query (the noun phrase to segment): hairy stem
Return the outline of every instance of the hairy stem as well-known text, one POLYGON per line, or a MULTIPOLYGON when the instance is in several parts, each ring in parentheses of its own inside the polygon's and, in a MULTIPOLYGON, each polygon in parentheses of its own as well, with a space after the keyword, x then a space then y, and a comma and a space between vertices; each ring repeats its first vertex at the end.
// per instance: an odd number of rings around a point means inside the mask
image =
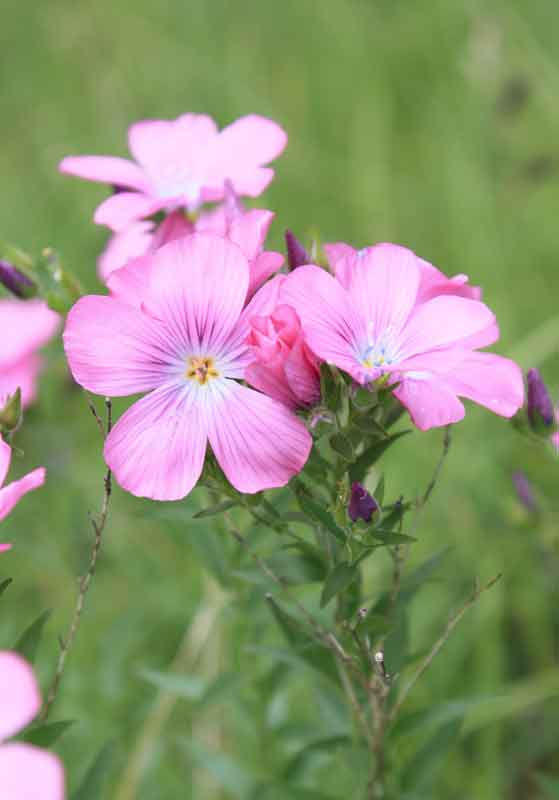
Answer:
MULTIPOLYGON (((54 676, 48 691, 46 700, 40 715, 41 721, 46 721, 56 698, 63 675, 67 658, 77 634, 88 590, 95 571, 97 562, 108 517, 109 504, 112 490, 112 480, 110 468, 104 476, 104 488, 101 508, 97 519, 90 515, 90 522, 94 535, 94 539, 87 570, 84 576, 80 577, 78 595, 71 622, 65 639, 61 641, 60 651, 54 676)), ((106 428, 88 396, 88 404, 103 435, 108 435, 112 427, 112 404, 109 398, 105 399, 106 415, 106 428)))

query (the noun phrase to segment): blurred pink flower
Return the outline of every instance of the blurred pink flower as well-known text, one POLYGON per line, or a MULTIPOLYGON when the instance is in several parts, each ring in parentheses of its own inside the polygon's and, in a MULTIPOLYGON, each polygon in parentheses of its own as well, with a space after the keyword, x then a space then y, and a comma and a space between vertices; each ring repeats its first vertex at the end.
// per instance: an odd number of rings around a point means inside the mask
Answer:
MULTIPOLYGON (((150 256, 163 244, 194 232, 210 233, 225 237, 240 247, 249 264, 249 285, 246 299, 249 300, 257 289, 274 273, 282 266, 284 258, 281 254, 263 249, 270 225, 275 215, 271 211, 258 209, 247 211, 229 208, 224 204, 217 208, 201 215, 194 225, 187 220, 181 212, 174 212, 163 221, 149 241, 145 255, 150 256)), ((127 303, 140 306, 150 281, 149 276, 153 260, 141 257, 133 259, 120 269, 110 272, 106 279, 107 284, 113 296, 127 303)), ((114 238, 124 236, 124 234, 116 234, 114 238)), ((140 244, 138 235, 135 240, 140 244)))
MULTIPOLYGON (((462 274, 449 278, 430 263, 416 256, 416 262, 420 271, 420 282, 416 302, 424 302, 436 296, 443 295, 454 295, 476 300, 481 300, 481 289, 468 283, 468 276, 462 274)), ((323 245, 331 269, 344 288, 349 288, 353 271, 365 260, 371 248, 357 250, 343 242, 323 245)))
POLYGON ((494 316, 487 306, 476 300, 449 294, 421 301, 422 261, 409 249, 389 244, 383 244, 367 249, 344 283, 316 266, 301 266, 287 277, 282 288, 282 301, 292 306, 300 317, 307 344, 320 359, 337 365, 362 384, 386 375, 390 382, 399 383, 393 393, 407 409, 418 428, 426 429, 459 421, 466 413, 458 397, 466 397, 505 417, 513 416, 523 404, 524 389, 521 371, 514 362, 491 353, 477 352, 477 348, 492 344, 499 335, 494 316))
POLYGON ((30 491, 39 487, 44 484, 46 472, 44 468, 38 468, 29 473, 22 478, 5 486, 3 485, 7 476, 11 459, 11 448, 0 436, 0 521, 7 517, 21 498, 30 491))
POLYGON ((264 166, 281 154, 287 144, 287 136, 281 127, 271 120, 254 114, 242 117, 220 131, 210 116, 187 113, 174 120, 145 120, 131 125, 128 134, 129 150, 137 161, 105 156, 66 157, 60 162, 59 171, 86 179, 110 184, 124 190, 112 195, 96 209, 94 220, 119 232, 133 221, 148 217, 161 210, 169 212, 181 208, 194 211, 203 203, 221 201, 224 196, 226 182, 230 182, 237 195, 255 197, 261 194, 273 178, 273 169, 264 166))
POLYGON ((54 334, 59 323, 59 316, 50 310, 43 301, 35 300, 0 299, 0 329, 3 333, 0 337, 0 404, 20 386, 23 406, 27 406, 35 399, 37 379, 41 368, 41 359, 37 352, 54 334))
POLYGON ((28 744, 18 742, 6 743, 7 740, 25 728, 36 717, 41 705, 41 694, 32 669, 26 661, 13 651, 0 651, 0 743, 0 775, 0 796, 8 800, 64 800, 64 775, 62 765, 56 756, 44 750, 28 744))
POLYGON ((207 234, 194 234, 163 246, 150 258, 149 277, 139 309, 114 297, 87 296, 79 300, 69 314, 64 335, 66 353, 75 380, 90 391, 109 396, 123 396, 149 391, 120 418, 105 442, 105 458, 122 487, 136 495, 161 500, 178 500, 190 492, 201 474, 208 442, 227 478, 238 491, 249 493, 284 485, 305 465, 312 441, 303 423, 280 403, 239 383, 252 357, 247 342, 250 318, 271 312, 277 302, 278 278, 266 284, 244 309, 249 282, 249 264, 239 247, 221 237, 207 234))
POLYGON ((11 549, 12 545, 10 544, 0 544, 0 553, 5 552, 11 549))
POLYGON ((316 404, 320 398, 320 374, 317 359, 304 342, 300 320, 293 308, 286 305, 279 305, 269 316, 255 316, 250 319, 251 331, 248 339, 255 361, 247 367, 245 378, 254 387, 294 409, 298 407, 316 404))

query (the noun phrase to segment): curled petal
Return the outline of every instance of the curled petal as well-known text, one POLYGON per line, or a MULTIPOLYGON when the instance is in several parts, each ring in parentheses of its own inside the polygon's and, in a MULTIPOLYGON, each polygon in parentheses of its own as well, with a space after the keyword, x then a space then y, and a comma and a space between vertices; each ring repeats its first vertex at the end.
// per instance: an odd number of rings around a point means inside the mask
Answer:
POLYGON ((44 468, 39 468, 24 476, 24 477, 5 486, 0 491, 0 521, 7 517, 23 496, 29 492, 43 485, 46 477, 46 472, 44 468))
MULTIPOLYGON (((7 651, 0 651, 0 707, 3 711, 0 715, 0 741, 8 739, 26 727, 36 717, 41 705, 41 698, 38 686, 32 669, 28 663, 15 652, 7 651)), ((3 773, 0 768, 0 778, 3 778, 3 773)), ((3 782, 0 786, 4 790, 3 782)))

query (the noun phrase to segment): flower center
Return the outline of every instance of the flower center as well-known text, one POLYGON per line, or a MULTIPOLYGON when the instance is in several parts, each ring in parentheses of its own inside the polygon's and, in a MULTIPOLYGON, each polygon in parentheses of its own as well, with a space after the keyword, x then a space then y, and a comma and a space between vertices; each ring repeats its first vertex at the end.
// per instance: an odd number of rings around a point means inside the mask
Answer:
POLYGON ((368 369, 381 369, 399 360, 398 346, 394 331, 389 328, 384 331, 375 341, 372 334, 372 323, 369 328, 368 344, 361 356, 361 362, 364 367, 368 369))
POLYGON ((197 357, 193 356, 188 359, 188 364, 186 372, 186 377, 192 380, 196 380, 201 385, 206 385, 211 378, 216 378, 220 376, 220 374, 215 367, 215 360, 211 357, 197 357))

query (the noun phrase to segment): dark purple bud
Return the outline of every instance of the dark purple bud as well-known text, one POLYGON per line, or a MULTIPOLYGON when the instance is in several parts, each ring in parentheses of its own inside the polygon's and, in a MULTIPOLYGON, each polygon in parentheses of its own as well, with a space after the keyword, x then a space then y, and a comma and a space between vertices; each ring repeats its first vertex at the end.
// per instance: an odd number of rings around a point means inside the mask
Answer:
POLYGON ((311 263, 308 253, 300 242, 290 230, 285 230, 285 238, 287 250, 287 254, 288 266, 291 271, 300 266, 311 263))
POLYGON ((352 521, 355 522, 359 519, 363 519, 366 522, 370 522, 374 512, 378 510, 378 504, 369 492, 358 482, 353 482, 351 488, 351 493, 348 508, 348 513, 352 521))
POLYGON ((533 368, 528 370, 527 377, 528 393, 527 391, 528 417, 532 428, 537 431, 542 424, 547 427, 551 426, 554 421, 554 414, 552 402, 546 386, 537 369, 533 368))
POLYGON ((538 509, 538 505, 534 495, 532 487, 526 475, 522 471, 518 470, 513 473, 512 477, 518 499, 523 506, 530 512, 536 512, 538 509))
POLYGON ((37 292, 37 288, 34 282, 26 275, 14 266, 8 262, 0 260, 0 283, 15 296, 23 299, 27 299, 35 296, 37 292))
POLYGON ((116 184, 111 184, 111 189, 112 187, 113 194, 118 194, 129 191, 131 189, 124 186, 116 184))

